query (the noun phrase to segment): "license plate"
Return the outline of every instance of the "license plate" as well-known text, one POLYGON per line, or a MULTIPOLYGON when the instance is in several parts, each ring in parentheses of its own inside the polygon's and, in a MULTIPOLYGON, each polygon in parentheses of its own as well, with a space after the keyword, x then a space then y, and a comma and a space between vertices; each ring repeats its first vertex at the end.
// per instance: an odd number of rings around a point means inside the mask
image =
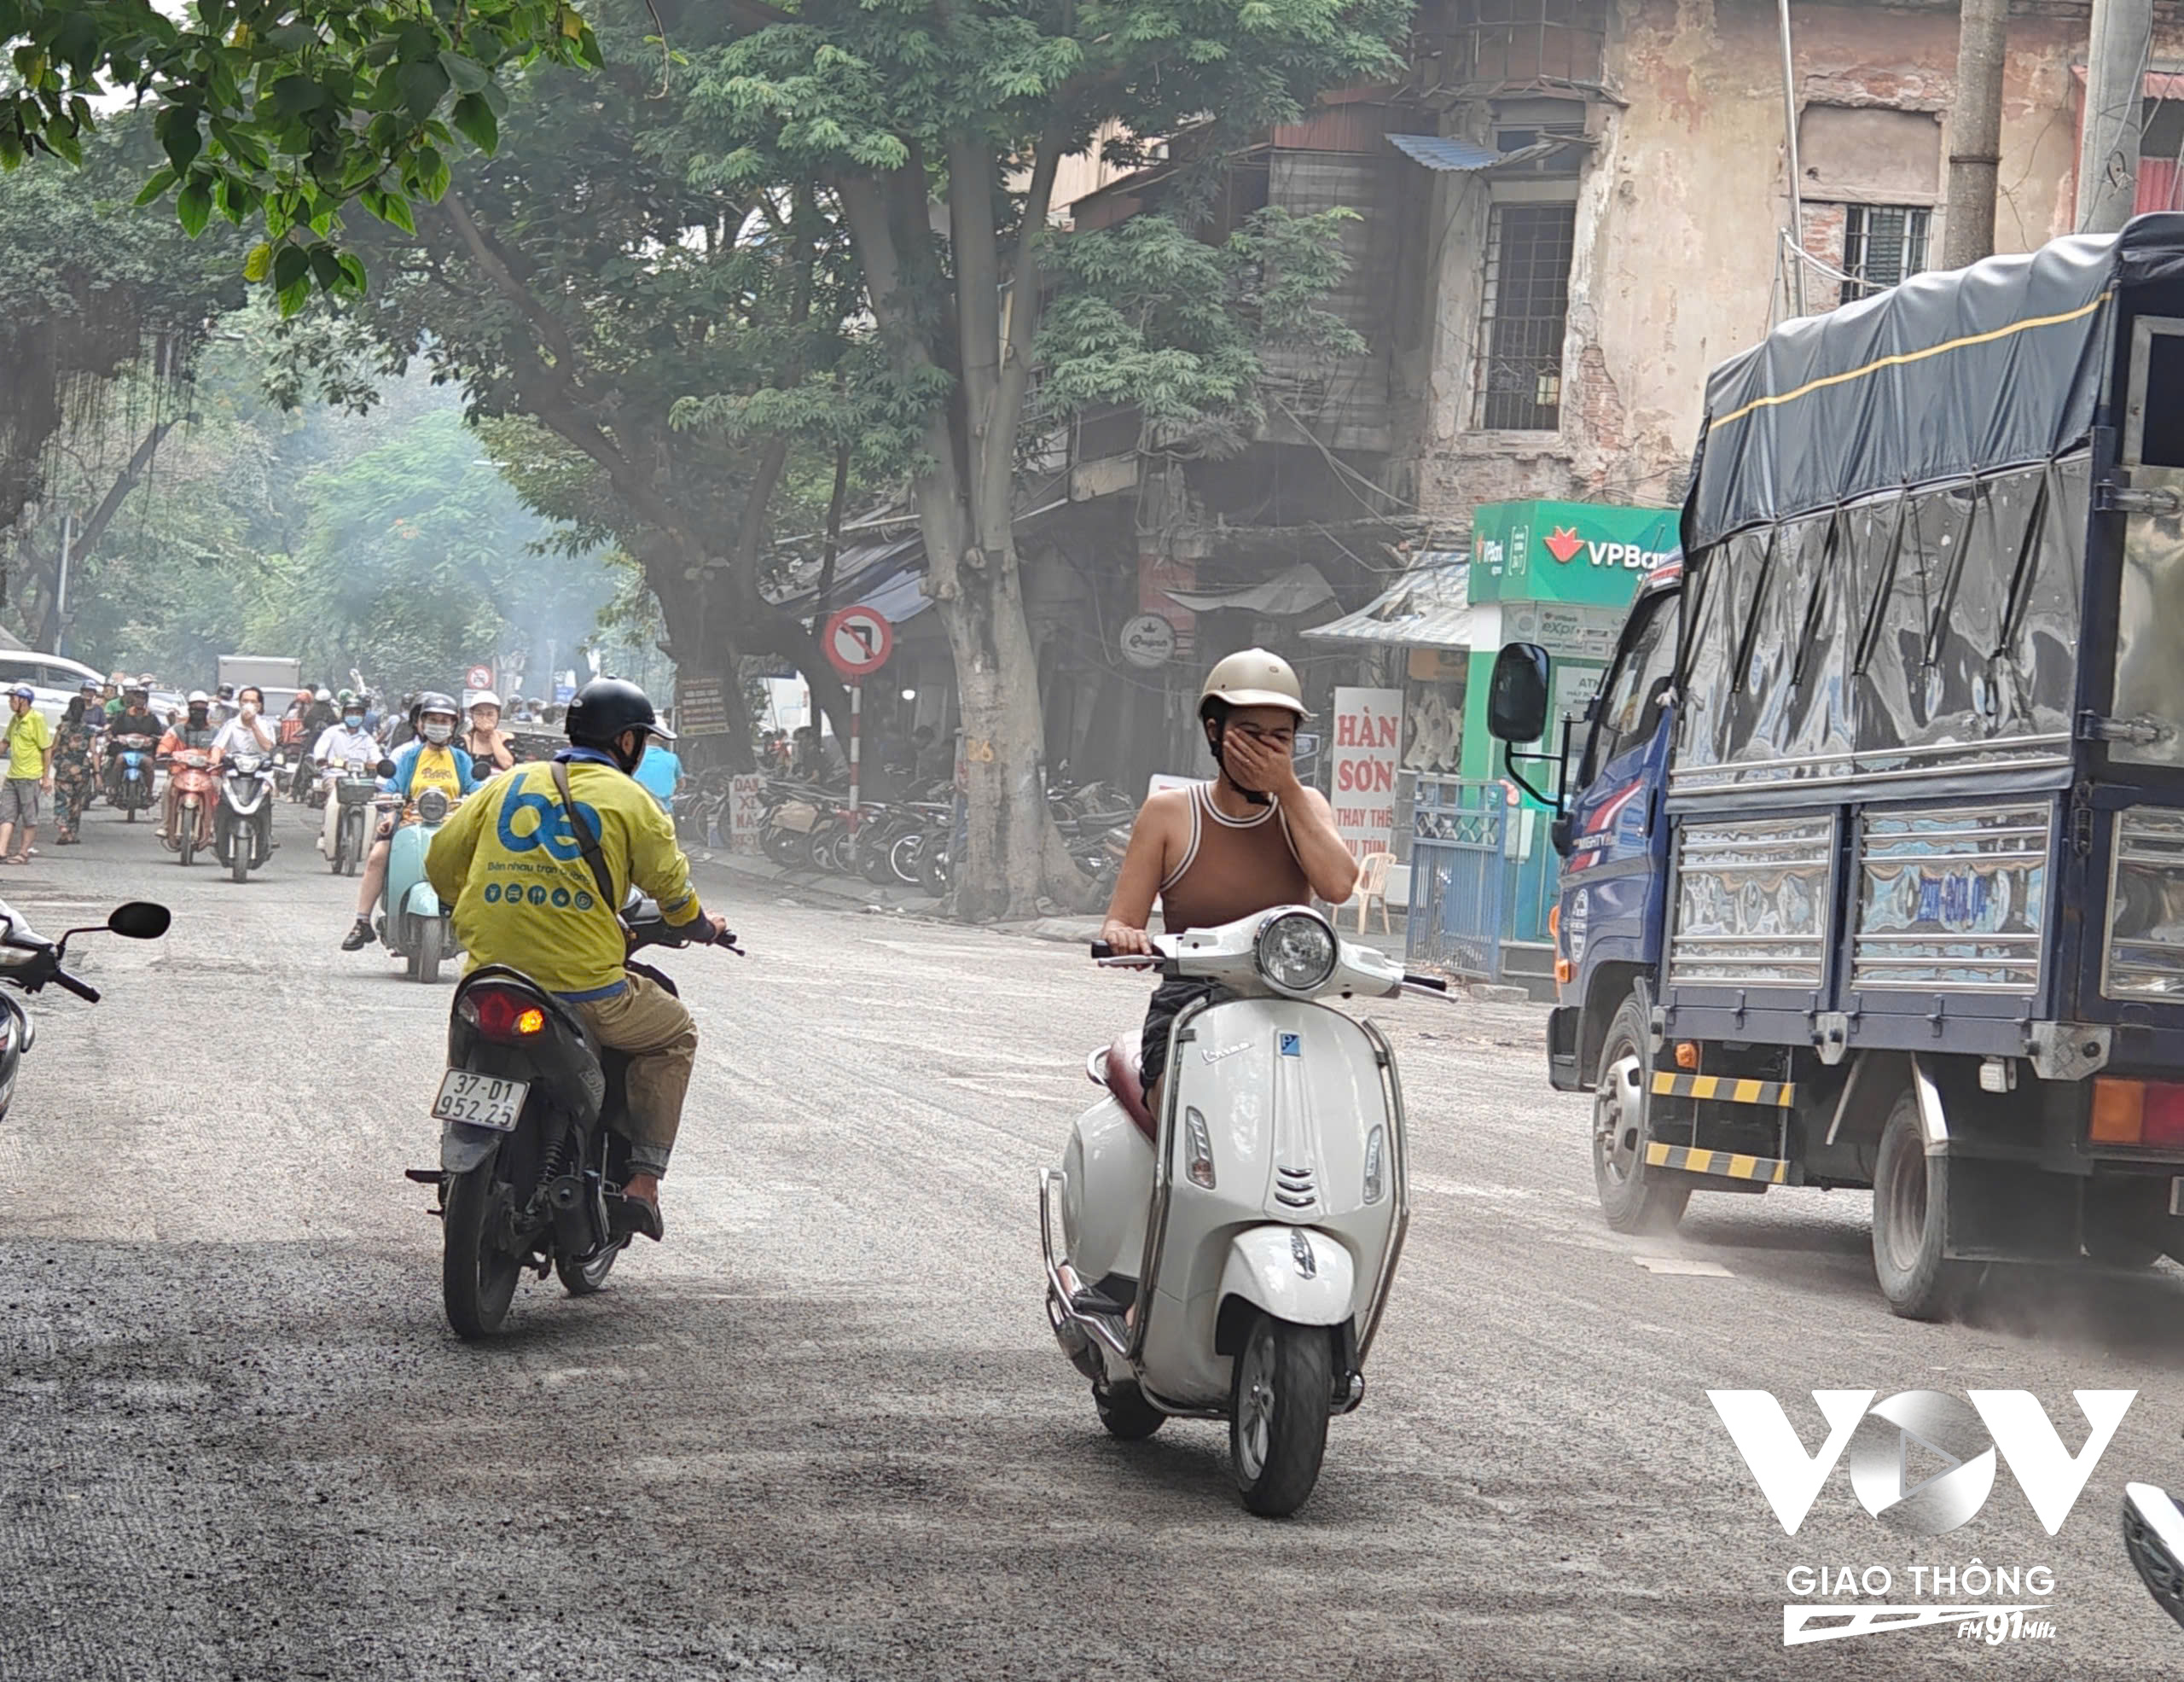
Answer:
POLYGON ((461 1069, 449 1069, 444 1075, 430 1114, 437 1119, 506 1132, 516 1127, 528 1087, 527 1082, 497 1078, 461 1069))

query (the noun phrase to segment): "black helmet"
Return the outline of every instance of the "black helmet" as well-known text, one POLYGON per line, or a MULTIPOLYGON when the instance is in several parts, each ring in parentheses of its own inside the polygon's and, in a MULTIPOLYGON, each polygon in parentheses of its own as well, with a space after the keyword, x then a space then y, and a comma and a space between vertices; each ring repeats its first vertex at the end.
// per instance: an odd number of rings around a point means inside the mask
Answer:
POLYGON ((439 692, 424 692, 418 696, 414 710, 415 715, 421 719, 427 713, 444 713, 458 720, 461 717, 461 711, 451 696, 439 692))
POLYGON ((659 724, 652 702, 639 685, 617 677, 601 677, 584 684, 567 706, 565 730, 571 742, 605 748, 630 730, 640 730, 669 742, 676 739, 675 733, 659 724))

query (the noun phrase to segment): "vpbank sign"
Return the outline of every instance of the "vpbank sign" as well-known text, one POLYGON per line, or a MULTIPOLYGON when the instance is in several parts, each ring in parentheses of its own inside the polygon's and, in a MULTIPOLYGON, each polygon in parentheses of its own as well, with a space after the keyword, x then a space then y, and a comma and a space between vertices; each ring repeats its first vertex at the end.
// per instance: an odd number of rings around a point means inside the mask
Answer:
POLYGON ((1468 580, 1469 600, 1554 602, 1623 609, 1629 602, 1645 573, 1678 554, 1677 511, 1603 504, 1532 501, 1482 505, 1473 511, 1473 560, 1468 580))
POLYGON ((1786 1534, 1795 1536, 1837 1465, 1849 1454, 1852 1491, 1867 1511, 1894 1532, 1916 1537, 1938 1536, 1969 1522, 1984 1506, 1997 1478, 1999 1455, 2049 1536, 2059 1533, 2136 1396, 2136 1390, 2082 1390, 2072 1393, 2088 1429, 2080 1448, 2072 1452, 2037 1398, 2023 1390, 1972 1390, 1963 1400, 1936 1391, 1905 1391, 1876 1403, 1874 1390, 1821 1390, 1809 1393, 1828 1429, 1817 1452, 1808 1449, 1773 1394, 1757 1390, 1711 1390, 1708 1397, 1786 1534))

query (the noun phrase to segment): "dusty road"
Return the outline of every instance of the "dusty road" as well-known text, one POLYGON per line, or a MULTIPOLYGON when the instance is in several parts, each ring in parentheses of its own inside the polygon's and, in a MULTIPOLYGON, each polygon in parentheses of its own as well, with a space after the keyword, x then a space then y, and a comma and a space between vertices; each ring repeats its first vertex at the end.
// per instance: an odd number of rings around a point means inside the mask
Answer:
POLYGON ((328 878, 294 817, 268 874, 241 887, 176 864, 102 808, 80 849, 51 849, 0 888, 45 929, 96 919, 119 897, 160 896, 177 911, 166 942, 83 941, 81 969, 108 992, 97 1009, 50 993, 0 1146, 0 1678, 1246 1678, 1915 1676, 2141 1677, 2176 1672, 2184 1644, 2131 1576, 2115 1520, 2127 1477, 2184 1478, 2184 1273, 1991 1278, 1972 1324, 1921 1328, 1890 1319, 1871 1288, 1863 1199, 1808 1192, 1698 1200, 1679 1237, 1618 1239, 1595 1217, 1580 1102, 1548 1091, 1531 1007, 1386 1007, 1412 1105, 1414 1225, 1361 1411, 1336 1423, 1318 1493, 1294 1522, 1253 1521, 1235 1503, 1217 1428, 1182 1423, 1136 1446, 1109 1442, 1043 1323, 1032 1185, 1085 1097, 1083 1051, 1140 1010, 1143 982, 1095 972, 1072 950, 1009 936, 781 904, 773 892, 707 878, 752 955, 670 954, 706 1037, 667 1204, 670 1243, 627 1257, 605 1295, 579 1304, 527 1284, 503 1342, 467 1348, 444 1329, 429 1196, 399 1170, 436 1160, 430 1102, 449 988, 409 984, 383 954, 338 952, 351 884, 328 878), (1910 1544, 1867 1516, 1838 1467, 1794 1539, 1778 1525, 1705 1398, 1709 1387, 1772 1390, 1811 1449, 1823 1433, 1811 1389, 2030 1389, 2074 1450, 2086 1435, 2073 1388, 2140 1393, 2060 1534, 2046 1534, 2007 1470, 1964 1529, 1910 1544), (1950 1625, 1785 1649, 1785 1574, 1798 1565, 1888 1567, 1906 1603, 1909 1570, 1972 1560, 2053 1570, 2052 1637, 1987 1646, 1950 1625))

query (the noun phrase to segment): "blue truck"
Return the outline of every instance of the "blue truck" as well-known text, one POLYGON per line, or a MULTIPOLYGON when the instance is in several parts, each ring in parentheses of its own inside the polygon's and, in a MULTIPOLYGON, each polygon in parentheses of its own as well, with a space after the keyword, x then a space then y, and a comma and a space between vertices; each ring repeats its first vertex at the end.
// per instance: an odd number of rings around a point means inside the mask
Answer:
POLYGON ((1524 751, 1547 727, 1547 655, 1523 643, 1500 651, 1488 709, 1512 775, 1551 804, 1564 872, 1554 919, 1558 991, 1547 1048, 1553 1085, 1591 1094, 1595 1184, 1608 1224, 1627 1232, 1673 1225, 1693 1192, 1871 1187, 1873 1270, 1891 1309, 1917 1319, 1951 1314, 1984 1262, 2039 1260, 2140 1267, 2184 1251, 2184 215, 2152 215, 2125 228, 1911 281, 1823 317, 1792 321, 1713 374, 1681 525, 1682 558, 1646 579, 1597 695, 1553 754, 1524 751))

